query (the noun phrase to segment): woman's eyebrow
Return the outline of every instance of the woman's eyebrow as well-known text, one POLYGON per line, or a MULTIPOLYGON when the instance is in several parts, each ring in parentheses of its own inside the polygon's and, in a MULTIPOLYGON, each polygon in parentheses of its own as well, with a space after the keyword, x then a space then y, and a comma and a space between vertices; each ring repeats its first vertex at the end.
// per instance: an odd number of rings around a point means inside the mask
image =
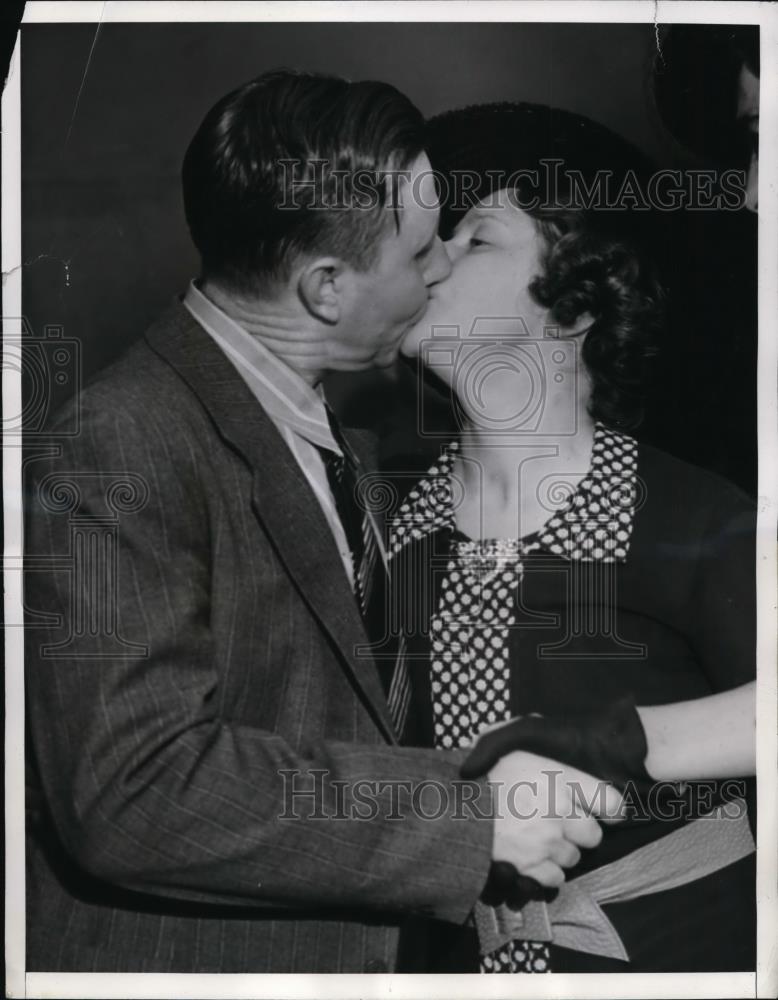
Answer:
POLYGON ((471 217, 475 217, 476 220, 486 222, 493 221, 508 229, 508 223, 502 218, 489 209, 480 209, 476 208, 471 210, 471 217))

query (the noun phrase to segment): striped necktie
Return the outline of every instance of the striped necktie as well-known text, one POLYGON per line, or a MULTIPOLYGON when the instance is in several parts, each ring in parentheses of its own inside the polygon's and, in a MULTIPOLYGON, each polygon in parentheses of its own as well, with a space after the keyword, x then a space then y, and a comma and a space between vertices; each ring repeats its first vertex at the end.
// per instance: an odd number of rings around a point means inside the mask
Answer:
MULTIPOLYGON (((369 638, 373 647, 385 647, 387 635, 387 613, 386 598, 388 586, 387 574, 379 550, 373 521, 359 497, 357 460, 343 436, 333 412, 327 406, 326 411, 333 437, 343 455, 321 448, 330 488, 352 557, 354 593, 369 638)), ((391 661, 377 660, 379 671, 396 733, 401 737, 407 716, 410 697, 410 683, 404 657, 396 656, 391 661)))

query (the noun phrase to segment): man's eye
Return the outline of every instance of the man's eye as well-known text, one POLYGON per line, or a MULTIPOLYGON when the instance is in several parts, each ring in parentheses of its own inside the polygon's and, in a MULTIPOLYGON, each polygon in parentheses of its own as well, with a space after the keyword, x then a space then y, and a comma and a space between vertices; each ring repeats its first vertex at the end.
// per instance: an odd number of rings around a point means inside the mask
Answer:
POLYGON ((475 237, 471 237, 469 241, 469 245, 470 249, 488 245, 486 241, 475 237))

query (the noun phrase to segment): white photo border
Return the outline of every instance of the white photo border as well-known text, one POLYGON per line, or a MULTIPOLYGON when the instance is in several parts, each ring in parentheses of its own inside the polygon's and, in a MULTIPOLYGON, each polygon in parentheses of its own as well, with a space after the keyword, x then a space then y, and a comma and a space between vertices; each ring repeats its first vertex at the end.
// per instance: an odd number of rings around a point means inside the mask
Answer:
MULTIPOLYGON (((749 2, 658 0, 602 0, 586 3, 551 0, 506 0, 495 2, 329 2, 48 2, 27 2, 23 24, 60 23, 420 21, 454 22, 461 21, 758 24, 761 28, 761 72, 759 212, 759 335, 758 402, 759 465, 757 674, 758 890, 757 968, 755 973, 611 974, 522 976, 436 975, 379 975, 26 973, 25 962, 24 722, 22 551, 22 453, 16 439, 5 441, 6 420, 21 411, 21 374, 3 353, 3 472, 6 731, 5 735, 6 995, 10 997, 106 998, 110 997, 243 998, 441 998, 672 997, 775 997, 778 991, 778 680, 776 651, 778 472, 778 144, 778 6, 749 2)), ((21 334, 21 138, 20 41, 18 36, 2 100, 2 237, 3 335, 16 339, 21 334)))

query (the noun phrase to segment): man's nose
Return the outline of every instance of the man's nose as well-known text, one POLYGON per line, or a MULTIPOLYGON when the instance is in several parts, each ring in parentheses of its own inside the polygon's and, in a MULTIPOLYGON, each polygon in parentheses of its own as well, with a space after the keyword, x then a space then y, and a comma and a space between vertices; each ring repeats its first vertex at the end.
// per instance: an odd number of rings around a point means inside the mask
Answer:
POLYGON ((452 265, 444 245, 438 236, 433 246, 430 256, 426 276, 426 282, 427 288, 444 280, 450 275, 452 265))

